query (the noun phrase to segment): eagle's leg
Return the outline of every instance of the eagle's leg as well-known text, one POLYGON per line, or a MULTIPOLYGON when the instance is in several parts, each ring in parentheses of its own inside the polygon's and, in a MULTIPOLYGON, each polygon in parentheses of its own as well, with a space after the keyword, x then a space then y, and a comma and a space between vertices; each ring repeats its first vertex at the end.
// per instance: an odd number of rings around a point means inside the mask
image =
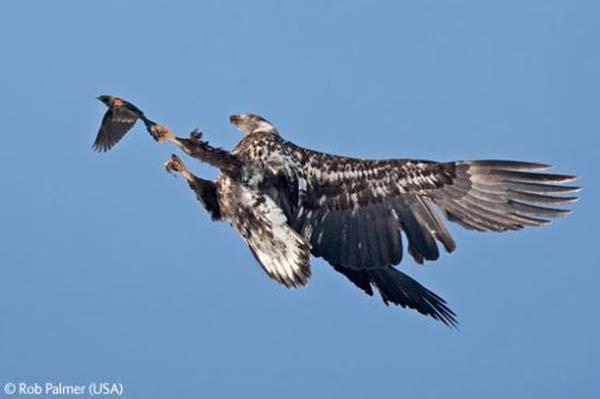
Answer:
POLYGON ((202 139, 202 133, 197 130, 195 130, 190 133, 189 139, 177 138, 180 148, 189 155, 195 158, 218 168, 223 172, 235 179, 239 178, 241 171, 241 163, 238 158, 229 152, 221 148, 210 146, 208 142, 202 139))
POLYGON ((196 194, 197 198, 203 205, 211 215, 212 220, 220 220, 221 218, 220 206, 218 202, 217 193, 217 186, 215 182, 197 177, 188 170, 179 157, 173 154, 170 160, 164 164, 166 170, 170 173, 179 173, 186 179, 190 187, 196 194))
POLYGON ((201 161, 218 168, 223 172, 235 179, 239 178, 241 171, 241 163, 237 158, 229 152, 223 149, 209 145, 207 141, 202 140, 202 133, 197 130, 192 131, 189 138, 176 137, 166 126, 155 124, 149 131, 158 143, 162 143, 167 141, 171 141, 189 155, 201 161))

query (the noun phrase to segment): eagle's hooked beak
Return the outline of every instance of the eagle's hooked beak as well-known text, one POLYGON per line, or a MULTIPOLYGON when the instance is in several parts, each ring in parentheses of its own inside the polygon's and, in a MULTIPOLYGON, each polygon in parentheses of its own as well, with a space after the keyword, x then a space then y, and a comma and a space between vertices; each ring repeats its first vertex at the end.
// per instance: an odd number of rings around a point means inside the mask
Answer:
POLYGON ((236 114, 232 115, 231 114, 230 119, 229 117, 231 123, 237 126, 240 122, 241 121, 241 117, 238 115, 234 115, 236 114))

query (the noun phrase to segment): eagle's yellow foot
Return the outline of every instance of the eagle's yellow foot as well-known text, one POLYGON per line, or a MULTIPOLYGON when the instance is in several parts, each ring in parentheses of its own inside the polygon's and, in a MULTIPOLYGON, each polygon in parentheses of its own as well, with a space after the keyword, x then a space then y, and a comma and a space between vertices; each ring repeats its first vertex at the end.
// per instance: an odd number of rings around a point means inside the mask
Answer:
POLYGON ((188 173, 187 169, 181 160, 177 155, 173 154, 172 153, 171 159, 164 163, 165 170, 170 174, 179 173, 183 174, 188 173))
POLYGON ((159 143, 163 143, 175 137, 171 132, 170 129, 163 125, 157 124, 153 124, 148 130, 149 132, 155 140, 159 143))

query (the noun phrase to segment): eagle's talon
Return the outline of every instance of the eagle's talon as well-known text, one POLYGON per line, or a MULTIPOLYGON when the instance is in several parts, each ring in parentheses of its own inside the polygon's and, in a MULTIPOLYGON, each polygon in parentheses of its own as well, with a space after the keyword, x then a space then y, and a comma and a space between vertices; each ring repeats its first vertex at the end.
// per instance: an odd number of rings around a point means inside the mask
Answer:
POLYGON ((174 177, 176 178, 177 177, 173 170, 171 166, 171 161, 166 161, 163 165, 166 172, 170 174, 174 177))
POLYGON ((167 127, 159 124, 154 124, 156 125, 151 126, 148 130, 152 137, 159 143, 163 143, 169 140, 173 135, 167 127))
POLYGON ((190 140, 195 142, 199 142, 202 141, 203 133, 198 129, 194 129, 190 134, 190 140))
POLYGON ((177 155, 173 154, 172 153, 171 159, 164 163, 165 170, 169 173, 175 176, 176 176, 176 174, 181 172, 185 169, 181 160, 177 155))
POLYGON ((168 173, 174 177, 175 178, 177 178, 177 168, 172 159, 164 163, 164 167, 167 173, 168 173))

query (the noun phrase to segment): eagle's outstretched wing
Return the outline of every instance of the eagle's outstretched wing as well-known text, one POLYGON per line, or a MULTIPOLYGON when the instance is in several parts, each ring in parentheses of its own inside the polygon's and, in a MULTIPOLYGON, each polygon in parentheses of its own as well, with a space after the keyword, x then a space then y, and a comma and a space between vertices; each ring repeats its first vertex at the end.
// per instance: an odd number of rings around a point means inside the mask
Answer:
POLYGON ((310 247, 307 241, 287 224, 287 219, 281 208, 267 195, 238 184, 227 177, 222 177, 220 181, 220 195, 224 198, 221 208, 221 213, 224 219, 228 220, 241 235, 262 267, 269 276, 288 287, 302 286, 307 284, 311 274, 310 265, 310 247))
POLYGON ((360 270, 398 264, 402 257, 401 230, 408 238, 408 251, 418 263, 439 258, 438 241, 450 252, 455 249, 455 243, 433 206, 438 205, 449 219, 471 229, 482 231, 506 231, 547 224, 550 218, 570 214, 569 210, 552 208, 576 200, 563 195, 579 191, 577 187, 561 185, 576 179, 572 176, 533 172, 550 167, 539 163, 491 160, 442 163, 412 160, 360 160, 304 150, 289 152, 296 180, 299 192, 298 205, 290 216, 290 224, 311 242, 313 253, 324 258, 334 265, 360 270))
POLYGON ((443 163, 417 160, 364 160, 327 154, 306 149, 284 140, 275 131, 254 133, 247 136, 231 153, 249 166, 241 179, 276 202, 286 215, 289 225, 309 241, 313 255, 323 258, 370 296, 376 286, 385 302, 413 308, 448 324, 454 324, 454 315, 442 299, 393 267, 401 261, 403 253, 402 231, 408 240, 408 251, 418 263, 437 259, 440 253, 438 242, 450 253, 456 246, 436 208, 441 209, 448 219, 469 228, 484 231, 506 231, 547 224, 550 218, 568 214, 569 210, 553 208, 577 199, 567 194, 576 193, 580 188, 562 185, 573 180, 574 176, 539 173, 550 166, 536 163, 496 160, 464 161, 443 163))
POLYGON ((243 185, 226 175, 222 175, 216 182, 203 179, 196 176, 188 170, 179 157, 173 154, 170 160, 165 163, 165 168, 169 173, 176 172, 184 176, 199 201, 209 212, 213 220, 221 220, 228 221, 241 235, 262 267, 269 276, 288 287, 293 287, 306 284, 311 276, 310 263, 310 247, 307 241, 288 225, 286 216, 280 207, 269 197, 265 194, 243 185))

